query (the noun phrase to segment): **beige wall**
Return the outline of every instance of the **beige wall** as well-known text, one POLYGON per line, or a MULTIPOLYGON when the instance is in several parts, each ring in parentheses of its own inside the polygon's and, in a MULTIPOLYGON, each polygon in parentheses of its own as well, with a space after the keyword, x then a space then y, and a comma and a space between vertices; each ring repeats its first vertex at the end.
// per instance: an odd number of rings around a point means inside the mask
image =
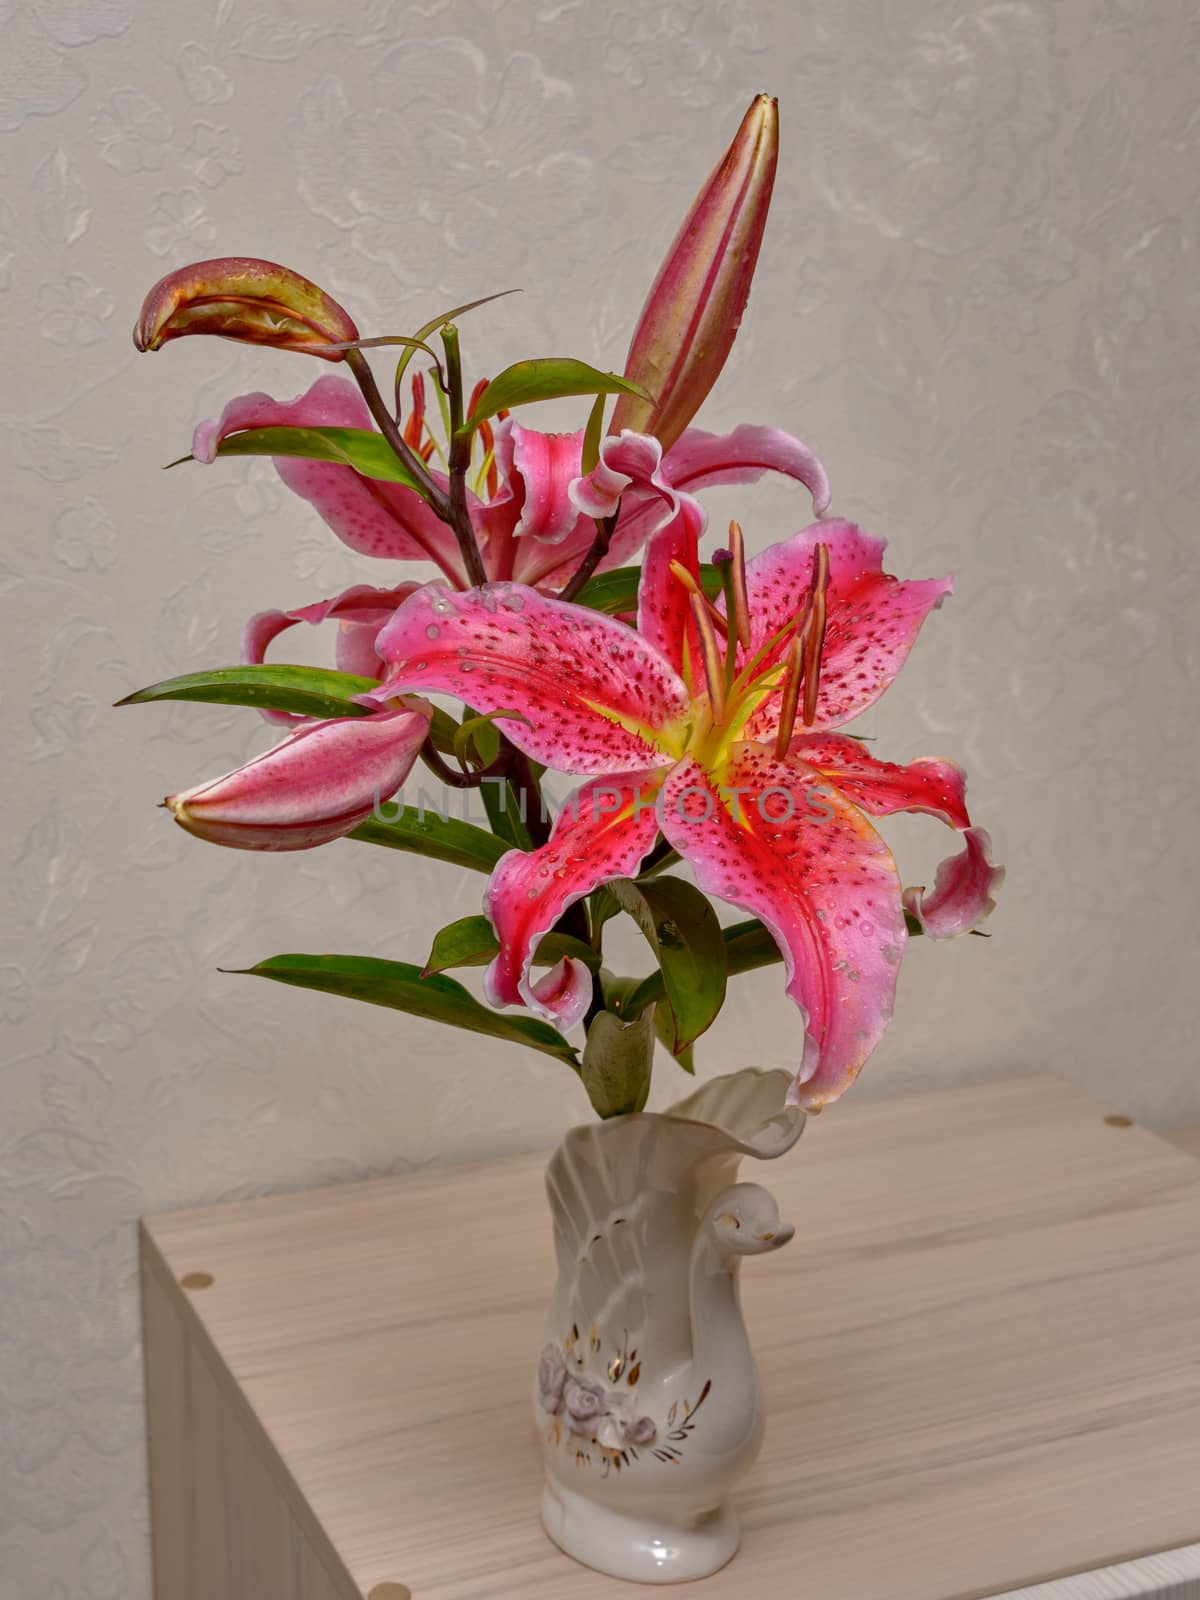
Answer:
MULTIPOLYGON (((856 1097, 1046 1066, 1151 1122, 1200 1119, 1194 1056, 1195 863, 1192 848, 1197 466, 1187 431, 1196 361, 1197 23, 1184 0, 963 4, 961 0, 677 0, 669 5, 507 0, 332 5, 329 0, 19 0, 0 9, 0 262, 6 535, 0 556, 7 858, 0 991, 7 1029, 0 1097, 0 1573, 19 1600, 147 1600, 132 1220, 142 1211, 546 1143, 585 1107, 566 1069, 510 1049, 215 972, 285 949, 342 949, 420 958, 437 923, 476 909, 480 882, 348 844, 289 860, 224 853, 191 842, 154 809, 161 794, 242 761, 266 736, 251 714, 202 707, 109 711, 135 685, 233 657, 243 616, 385 574, 356 565, 265 466, 157 470, 186 449, 190 426, 242 387, 294 392, 316 375, 304 361, 198 343, 137 359, 127 337, 142 290, 165 269, 214 250, 275 256, 312 272, 375 330, 408 328, 447 303, 518 284, 526 292, 463 325, 476 372, 520 354, 563 352, 617 365, 647 282, 691 191, 757 89, 781 96, 785 146, 775 208, 743 341, 705 421, 779 421, 822 451, 841 511, 888 535, 900 573, 958 575, 958 595, 931 623, 900 686, 868 720, 886 755, 940 753, 968 764, 974 804, 1011 873, 991 940, 912 949, 896 1020, 856 1097)), ((704 1067, 794 1059, 799 1027, 773 972, 745 980, 703 1054, 704 1067)), ((758 544, 799 524, 800 498, 770 488, 724 497, 758 544)), ((933 824, 908 820, 892 833, 909 881, 923 877, 946 844, 933 824)))

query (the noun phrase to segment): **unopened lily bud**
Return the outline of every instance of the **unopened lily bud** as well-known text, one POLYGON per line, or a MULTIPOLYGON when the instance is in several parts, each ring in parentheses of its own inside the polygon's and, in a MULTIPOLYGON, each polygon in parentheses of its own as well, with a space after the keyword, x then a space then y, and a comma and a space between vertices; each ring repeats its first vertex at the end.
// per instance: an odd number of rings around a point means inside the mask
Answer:
POLYGON ((424 712, 402 709, 367 716, 333 719, 305 726, 263 755, 223 777, 169 797, 164 802, 182 827, 204 840, 235 848, 282 851, 310 848, 344 836, 369 817, 381 801, 393 795, 406 779, 429 729, 429 717, 424 712))
POLYGON ((344 352, 336 347, 359 339, 358 331, 349 314, 320 288, 296 272, 272 262, 250 258, 220 258, 191 264, 161 279, 148 294, 133 334, 135 346, 141 351, 156 350, 170 340, 192 334, 205 334, 311 354, 332 361, 342 360, 344 352))
POLYGON ((632 341, 624 375, 656 397, 654 404, 627 395, 620 398, 613 414, 611 432, 627 428, 656 435, 665 450, 681 435, 714 384, 730 352, 748 297, 767 217, 778 157, 778 111, 775 99, 761 94, 752 102, 733 142, 694 200, 654 282, 632 341))

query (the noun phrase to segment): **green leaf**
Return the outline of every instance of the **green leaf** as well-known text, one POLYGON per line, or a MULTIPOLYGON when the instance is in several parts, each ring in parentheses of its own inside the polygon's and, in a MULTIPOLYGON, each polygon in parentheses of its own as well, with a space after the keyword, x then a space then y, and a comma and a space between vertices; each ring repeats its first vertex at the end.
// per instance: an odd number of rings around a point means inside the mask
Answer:
POLYGON ((493 724, 497 719, 518 721, 529 726, 529 719, 517 710, 501 709, 491 713, 468 717, 456 731, 453 742, 453 755, 465 766, 473 748, 485 766, 495 760, 499 752, 499 735, 493 724))
MULTIPOLYGON (((616 568, 593 577, 585 584, 577 596, 575 603, 612 615, 634 612, 637 608, 641 568, 632 566, 616 568)), ((700 583, 706 595, 713 599, 721 594, 721 582, 718 569, 711 564, 702 564, 699 570, 700 583)))
MULTIPOLYGON (((608 887, 602 886, 588 897, 588 911, 593 941, 599 947, 602 941, 602 929, 609 920, 620 914, 621 908, 608 887)), ((610 1007, 610 1009, 620 1009, 620 1007, 610 1007)), ((632 985, 635 980, 628 980, 632 985)))
POLYGON ((581 1076, 591 1104, 599 1116, 605 1119, 642 1110, 647 1102, 651 1078, 655 1035, 652 1015, 649 1011, 631 1022, 624 1022, 610 1011, 601 1011, 593 1018, 584 1047, 581 1076))
MULTIPOLYGON (((478 790, 492 830, 496 837, 504 842, 505 848, 532 849, 527 817, 522 815, 523 794, 519 794, 507 776, 485 780, 478 790)), ((526 812, 530 804, 526 801, 526 812)))
POLYGON ((607 396, 602 394, 597 396, 591 409, 585 429, 581 460, 581 473, 586 476, 598 465, 607 396))
POLYGON ((434 707, 430 727, 430 741, 439 754, 448 755, 453 753, 455 739, 459 729, 459 722, 440 707, 434 707))
POLYGON ((677 1021, 669 1002, 664 999, 660 1001, 652 1008, 656 1035, 681 1068, 692 1076, 695 1072, 694 1055, 694 1045, 690 1044, 678 1050, 673 1049, 673 1042, 678 1032, 677 1021))
POLYGON ((243 456, 282 456, 308 458, 350 467, 369 479, 400 483, 423 495, 423 487, 398 458, 382 435, 370 430, 335 427, 306 428, 281 426, 250 429, 231 434, 221 441, 217 451, 218 457, 243 456))
MULTIPOLYGON (((696 1039, 711 1025, 725 999, 727 966, 725 944, 716 914, 705 894, 683 879, 665 877, 641 883, 619 878, 607 885, 623 910, 632 917, 651 946, 659 966, 666 997, 674 1014, 675 1035, 669 1047, 676 1054, 696 1039)), ((630 1015, 636 1010, 637 992, 626 1008, 630 1015)))
POLYGON ((445 818, 432 810, 409 806, 399 807, 389 802, 380 807, 384 820, 374 816, 350 832, 348 838, 417 854, 488 874, 510 847, 508 842, 481 828, 455 818, 445 818))
POLYGON ((431 950, 423 971, 426 976, 457 967, 487 965, 499 952, 500 947, 489 918, 481 915, 463 917, 439 930, 434 938, 431 950))
POLYGON ((424 979, 419 968, 411 964, 368 957, 336 955, 283 954, 242 970, 239 975, 251 975, 400 1010, 423 1018, 539 1050, 579 1069, 578 1053, 563 1036, 547 1024, 536 1019, 495 1013, 480 1003, 457 981, 437 974, 424 979))
POLYGON ((465 425, 470 431, 503 409, 537 401, 585 394, 592 395, 626 394, 653 401, 644 389, 615 374, 603 372, 581 361, 570 358, 539 358, 519 362, 503 370, 491 381, 465 425))
POLYGON ((370 708, 355 704, 352 697, 379 688, 374 680, 324 669, 289 665, 245 665, 184 675, 149 686, 115 703, 119 706, 178 700, 249 706, 323 718, 370 715, 370 708))
MULTIPOLYGON (((418 341, 424 341, 446 324, 474 309, 495 300, 521 291, 517 289, 510 289, 464 303, 436 316, 421 327, 413 338, 418 341)), ((400 389, 405 371, 416 352, 410 348, 405 351, 398 364, 394 380, 397 403, 400 396, 400 389)), ((441 396, 440 382, 435 385, 436 392, 441 396)), ((436 363, 439 376, 441 371, 440 363, 436 363)))
MULTIPOLYGON (((463 917, 439 930, 435 937, 429 958, 424 969, 425 973, 437 973, 450 968, 482 966, 490 963, 500 952, 500 946, 490 921, 485 915, 463 917)), ((539 943, 534 958, 536 965, 550 966, 565 958, 579 959, 593 970, 599 966, 599 958, 589 945, 568 935, 550 932, 539 943)))
MULTIPOLYGON (((722 929, 722 937, 725 945, 727 974, 733 976, 783 961, 778 946, 767 928, 757 919, 750 919, 722 929)), ((655 972, 640 982, 630 994, 623 1009, 631 1013, 653 1003, 661 1008, 667 1004, 665 983, 661 972, 655 972)), ((668 1048, 671 1044, 664 1038, 668 1048)))

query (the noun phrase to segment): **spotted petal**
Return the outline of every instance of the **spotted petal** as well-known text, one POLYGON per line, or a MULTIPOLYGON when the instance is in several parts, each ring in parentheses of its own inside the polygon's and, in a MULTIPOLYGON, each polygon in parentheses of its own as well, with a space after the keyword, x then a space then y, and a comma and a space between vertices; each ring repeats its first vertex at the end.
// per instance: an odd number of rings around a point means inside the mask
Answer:
POLYGON ((534 852, 510 851, 496 865, 485 898, 485 909, 494 926, 502 950, 484 977, 488 1001, 497 1006, 523 1003, 565 1028, 580 1020, 591 998, 591 978, 582 962, 570 961, 565 966, 580 969, 572 974, 557 968, 536 984, 530 984, 530 967, 539 941, 556 923, 564 911, 608 878, 633 875, 654 843, 659 828, 655 805, 663 773, 654 771, 604 777, 585 785, 574 794, 559 815, 547 844, 534 852))
POLYGON ((906 766, 878 760, 869 754, 860 741, 841 734, 825 733, 794 737, 789 746, 789 755, 817 769, 849 799, 873 816, 886 816, 901 811, 920 812, 935 816, 955 829, 964 830, 971 826, 965 803, 966 776, 956 764, 937 758, 919 758, 906 766))
POLYGON ((693 689, 703 680, 700 649, 688 591, 671 570, 674 562, 698 578, 698 540, 703 527, 703 514, 697 502, 684 496, 677 516, 653 537, 644 555, 638 593, 638 630, 673 666, 693 689))
POLYGON ((861 812, 803 763, 779 762, 760 746, 736 745, 716 783, 689 757, 672 772, 664 788, 661 827, 673 846, 692 864, 700 887, 761 918, 783 954, 789 993, 804 1013, 806 1039, 791 1099, 812 1111, 837 1098, 848 1087, 879 1040, 892 1013, 898 967, 906 937, 899 882, 892 855, 861 812))
POLYGON ((460 594, 436 584, 423 587, 402 606, 378 636, 377 649, 390 670, 380 695, 389 696, 405 688, 454 695, 482 713, 508 709, 520 712, 526 720, 508 719, 503 728, 511 742, 539 761, 566 772, 600 775, 643 769, 667 762, 682 749, 689 708, 687 691, 667 660, 630 628, 615 619, 546 596, 519 584, 496 583, 460 594))
MULTIPOLYGON (((814 729, 840 726, 873 704, 891 683, 906 658, 927 615, 952 591, 952 580, 898 580, 882 571, 883 542, 866 534, 855 524, 828 518, 767 549, 747 563, 747 586, 752 624, 752 652, 781 631, 796 614, 811 581, 815 545, 826 543, 830 556, 828 614, 814 729)), ((769 742, 778 728, 779 696, 771 696, 755 714, 745 731, 747 738, 769 742)))
POLYGON ((992 892, 1003 883, 1004 867, 995 866, 990 859, 991 839, 985 830, 973 827, 964 832, 965 847, 962 852, 942 862, 937 869, 933 890, 927 893, 923 886, 906 889, 903 897, 906 910, 918 920, 925 934, 933 938, 950 938, 972 931, 995 908, 992 892))
MULTIPOLYGON (((383 665, 375 651, 375 639, 380 629, 395 610, 419 585, 409 581, 389 590, 366 585, 354 585, 332 598, 287 611, 274 609, 261 612, 250 618, 243 633, 242 660, 253 665, 264 663, 267 648, 280 634, 299 623, 318 624, 327 620, 336 620, 339 625, 335 657, 338 670, 363 677, 379 678, 383 665)), ((264 710, 260 714, 269 721, 293 724, 306 720, 291 713, 264 710)))
MULTIPOLYGON (((419 496, 404 486, 366 478, 349 467, 298 457, 277 457, 274 462, 283 482, 314 507, 335 534, 357 553, 387 559, 432 561, 455 583, 466 583, 454 537, 419 496)), ((373 423, 365 403, 353 383, 329 373, 291 401, 279 401, 264 393, 248 393, 229 402, 218 420, 199 423, 193 435, 193 454, 198 461, 214 462, 220 442, 229 435, 250 428, 289 426, 372 428, 373 423)))

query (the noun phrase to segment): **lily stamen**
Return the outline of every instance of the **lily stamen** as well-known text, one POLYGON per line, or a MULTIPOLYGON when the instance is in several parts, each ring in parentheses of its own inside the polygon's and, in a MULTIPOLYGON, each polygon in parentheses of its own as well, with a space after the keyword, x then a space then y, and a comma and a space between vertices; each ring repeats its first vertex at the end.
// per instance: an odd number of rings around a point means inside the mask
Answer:
POLYGON ((405 442, 413 448, 420 451, 424 442, 426 401, 424 375, 419 372, 413 375, 411 386, 412 405, 402 433, 405 442))
POLYGON ((683 564, 676 560, 671 560, 668 568, 685 589, 693 600, 699 600, 706 612, 708 622, 723 638, 727 637, 728 629, 726 620, 712 604, 694 576, 683 564))
POLYGON ((795 631, 787 656, 782 688, 780 719, 775 742, 775 755, 777 760, 783 760, 787 753, 798 712, 801 688, 805 681, 807 648, 814 621, 814 611, 810 596, 797 614, 793 624, 795 631))
POLYGON ((805 727, 811 727, 815 719, 820 677, 821 660, 827 622, 827 596, 830 578, 829 548, 825 543, 817 543, 814 552, 814 565, 810 596, 811 614, 805 630, 804 696, 802 717, 805 727))
POLYGON ((689 602, 699 638, 704 669, 714 723, 719 724, 725 719, 726 705, 724 665, 708 603, 702 592, 697 587, 689 591, 689 602))
POLYGON ((751 621, 746 578, 746 568, 743 530, 737 520, 731 520, 729 526, 730 551, 732 559, 730 572, 733 606, 733 616, 738 641, 744 651, 749 651, 752 645, 751 621))

